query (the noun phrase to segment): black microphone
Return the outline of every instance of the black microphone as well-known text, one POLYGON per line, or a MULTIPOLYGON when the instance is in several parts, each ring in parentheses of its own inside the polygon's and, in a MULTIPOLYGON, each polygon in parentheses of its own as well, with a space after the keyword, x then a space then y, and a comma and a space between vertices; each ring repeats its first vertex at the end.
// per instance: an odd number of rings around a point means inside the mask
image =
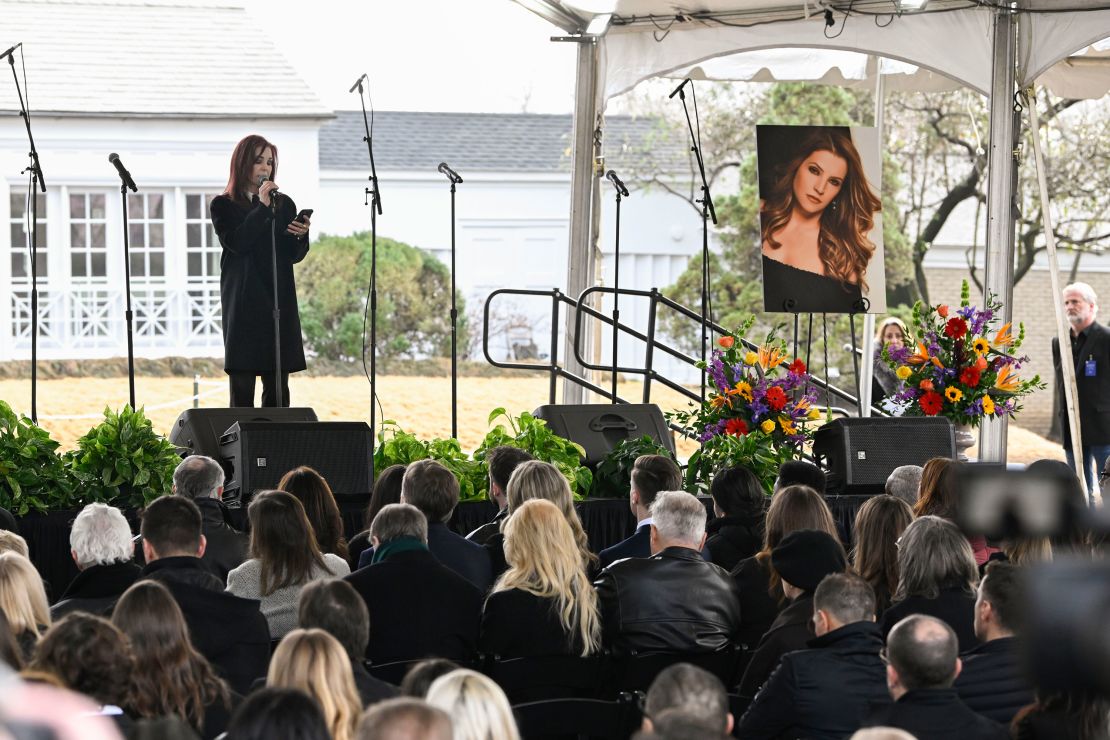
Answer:
POLYGON ((672 98, 682 90, 685 85, 691 81, 690 78, 686 78, 674 91, 672 91, 668 97, 668 100, 672 98))
POLYGON ((5 51, 0 55, 0 59, 10 55, 16 50, 22 46, 22 43, 18 43, 5 51))
MULTIPOLYGON (((277 201, 277 197, 279 194, 277 187, 271 190, 269 194, 271 198, 271 204, 276 207, 277 201)), ((260 175, 258 184, 260 188, 269 178, 265 175, 260 175)))
POLYGON ((123 165, 118 154, 112 152, 108 158, 117 170, 124 185, 134 192, 138 192, 138 189, 128 170, 123 165))
POLYGON ((356 89, 358 89, 363 81, 367 79, 367 74, 363 73, 356 81, 351 87, 349 91, 353 93, 356 89))
POLYGON ((612 182, 617 190, 620 192, 622 196, 629 196, 629 192, 627 188, 617 175, 614 170, 609 170, 606 174, 606 178, 612 182))
POLYGON ((463 182, 463 178, 448 166, 445 162, 441 162, 437 168, 439 172, 446 175, 453 184, 458 184, 463 182))

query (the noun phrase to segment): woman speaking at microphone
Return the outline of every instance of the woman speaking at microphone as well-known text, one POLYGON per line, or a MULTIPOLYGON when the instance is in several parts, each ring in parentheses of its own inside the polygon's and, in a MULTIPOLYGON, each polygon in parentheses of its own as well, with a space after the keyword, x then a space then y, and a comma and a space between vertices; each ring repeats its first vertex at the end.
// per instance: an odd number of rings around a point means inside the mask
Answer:
POLYGON ((280 376, 282 405, 289 406, 288 374, 306 369, 293 270, 293 265, 303 260, 309 251, 309 218, 298 216, 294 200, 279 191, 275 182, 278 160, 277 147, 259 135, 248 135, 237 144, 231 158, 229 179, 225 192, 213 199, 210 209, 213 226, 223 249, 221 257, 221 299, 225 354, 224 368, 230 380, 230 407, 254 407, 255 381, 259 375, 263 379, 262 406, 278 406, 275 379, 274 283, 271 233, 276 232, 277 294, 280 313, 280 376))

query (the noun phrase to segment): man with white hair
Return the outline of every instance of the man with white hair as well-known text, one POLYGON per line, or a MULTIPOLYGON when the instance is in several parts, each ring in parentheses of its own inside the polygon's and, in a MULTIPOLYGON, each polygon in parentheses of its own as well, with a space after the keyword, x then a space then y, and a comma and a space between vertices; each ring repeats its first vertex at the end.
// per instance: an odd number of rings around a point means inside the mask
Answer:
POLYGON ((85 506, 75 519, 70 532, 71 557, 80 571, 50 611, 53 622, 73 611, 83 611, 98 615, 105 615, 110 612, 119 596, 138 579, 141 569, 133 560, 134 551, 130 526, 119 509, 102 503, 92 503, 85 506))
POLYGON ((701 554, 706 538, 705 528, 707 516, 704 504, 687 492, 665 491, 657 494, 651 506, 650 544, 652 557, 620 559, 601 572, 595 584, 598 593, 604 645, 619 655, 637 652, 676 652, 687 653, 716 652, 733 642, 740 625, 739 601, 734 582, 725 570, 703 559, 701 554))
MULTIPOLYGON (((1110 454, 1110 415, 1104 412, 1110 403, 1110 331, 1096 320, 1098 307, 1096 294, 1089 284, 1076 281, 1063 289, 1064 308, 1070 325, 1070 359, 1075 370, 1080 432, 1083 459, 1082 476, 1086 478, 1091 502, 1097 489, 1097 477, 1110 454)), ((1059 343, 1055 336, 1052 340, 1052 351, 1058 409, 1063 431, 1063 442, 1068 463, 1079 472, 1072 450, 1070 426, 1068 421, 1059 343)))

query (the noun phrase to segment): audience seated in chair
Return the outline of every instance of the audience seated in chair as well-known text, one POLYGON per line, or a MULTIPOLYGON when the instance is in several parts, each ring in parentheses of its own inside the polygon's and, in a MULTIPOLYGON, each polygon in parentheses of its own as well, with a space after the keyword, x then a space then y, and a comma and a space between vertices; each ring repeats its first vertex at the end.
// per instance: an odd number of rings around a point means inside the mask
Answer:
POLYGON ((254 692, 241 703, 228 726, 227 740, 273 740, 278 737, 284 740, 332 740, 330 732, 320 707, 315 700, 303 691, 285 688, 264 688, 254 692))
POLYGON ((422 699, 426 698, 427 692, 433 682, 438 678, 462 667, 456 662, 440 658, 433 658, 416 662, 409 670, 400 684, 400 696, 422 699))
POLYGON ((911 509, 916 505, 919 495, 923 471, 923 467, 918 465, 903 465, 895 468, 888 477, 884 486, 884 493, 898 498, 905 502, 911 509))
POLYGON ((1034 701, 1032 684, 1024 674, 1019 658, 1016 631, 1021 619, 1023 597, 1021 580, 1024 574, 1018 566, 997 562, 987 564, 986 574, 980 583, 975 604, 974 631, 983 644, 961 655, 963 668, 955 683, 955 688, 960 697, 971 709, 1007 726, 1020 709, 1034 701))
POLYGON ((481 653, 506 658, 560 655, 591 655, 600 648, 601 628, 597 604, 597 595, 586 575, 572 530, 555 504, 545 500, 525 501, 504 524, 504 550, 510 567, 497 581, 483 608, 479 645, 481 653))
POLYGON ((629 558, 615 563, 602 571, 595 584, 598 592, 604 645, 617 655, 650 652, 691 653, 715 652, 726 648, 735 640, 740 624, 739 604, 734 582, 723 569, 702 559, 701 552, 705 539, 706 510, 697 498, 685 492, 671 491, 658 493, 651 507, 650 544, 653 555, 649 558, 629 558))
MULTIPOLYGON (((492 586, 493 576, 488 555, 480 546, 451 531, 446 525, 459 501, 459 484, 453 473, 435 460, 421 460, 407 465, 402 484, 401 502, 414 506, 423 513, 427 521, 427 548, 438 561, 464 578, 484 594, 492 586)), ((376 561, 374 550, 366 550, 360 557, 359 568, 376 561)))
POLYGON ((439 678, 429 687, 427 698, 428 704, 444 711, 451 718, 454 740, 521 740, 512 710, 504 693, 490 678, 471 670, 460 669, 439 678))
POLYGON ((286 473, 278 484, 277 489, 294 495, 302 504, 316 537, 317 546, 322 554, 333 554, 348 560, 348 550, 342 517, 331 488, 320 473, 308 466, 300 466, 286 473))
POLYGON ((708 523, 706 549, 710 554, 711 561, 730 572, 741 560, 753 556, 760 550, 763 540, 766 497, 763 487, 757 476, 746 468, 739 466, 720 470, 714 476, 709 490, 714 502, 715 519, 708 523))
POLYGON ((115 602, 140 576, 141 568, 133 560, 134 548, 129 524, 119 509, 102 503, 93 503, 85 506, 73 521, 69 538, 72 558, 79 572, 63 593, 60 599, 51 609, 51 617, 56 620, 73 611, 79 610, 99 615, 109 614, 115 602))
POLYGON ((2 552, 0 556, 0 611, 4 612, 9 628, 19 647, 23 662, 29 660, 36 643, 52 622, 42 579, 32 563, 25 557, 15 552, 2 552))
POLYGON ((296 629, 286 635, 275 650, 267 676, 267 686, 271 688, 291 688, 305 692, 314 699, 321 708, 333 740, 353 740, 356 725, 363 709, 349 666, 349 660, 343 648, 334 637, 320 629, 296 629))
POLYGON ((324 579, 311 582, 302 589, 298 603, 298 627, 302 629, 321 629, 335 637, 346 652, 351 666, 354 681, 364 707, 398 695, 397 688, 370 675, 363 663, 369 636, 372 628, 366 604, 350 584, 340 579, 324 579))
POLYGON ((489 499, 498 509, 497 513, 491 521, 478 527, 467 535, 466 539, 484 546, 490 538, 501 531, 501 524, 508 515, 507 486, 513 472, 519 464, 535 459, 532 455, 522 449, 510 446, 498 446, 486 452, 486 461, 489 471, 489 499))
POLYGON ((400 502, 401 488, 406 465, 396 464, 387 467, 379 473, 374 485, 364 518, 363 530, 350 539, 348 546, 348 560, 353 572, 360 566, 360 558, 363 553, 371 549, 369 529, 376 514, 386 505, 400 502))
POLYGON ((206 539, 202 533, 202 514, 194 502, 182 496, 163 496, 149 504, 143 512, 141 526, 143 548, 147 564, 142 571, 142 577, 157 580, 168 588, 184 615, 193 644, 212 664, 235 692, 245 695, 255 679, 265 675, 270 653, 270 637, 267 624, 257 600, 240 598, 224 591, 224 585, 206 566, 201 559, 206 547, 206 539))
POLYGON ((894 595, 892 604, 884 613, 880 623, 885 636, 895 623, 912 614, 926 614, 943 620, 955 631, 961 651, 967 651, 980 644, 974 630, 974 610, 978 573, 971 546, 954 523, 936 516, 923 516, 914 520, 903 532, 898 549, 899 586, 894 595))
POLYGON ((824 471, 813 463, 803 460, 788 460, 782 464, 773 487, 774 495, 786 488, 796 485, 808 486, 822 496, 826 493, 826 477, 824 471))
POLYGON ((283 491, 273 490, 257 493, 247 509, 251 528, 249 559, 228 574, 227 591, 237 596, 259 600, 268 624, 271 638, 276 640, 295 628, 298 595, 303 586, 312 580, 347 575, 350 571, 346 560, 338 555, 319 552, 312 527, 302 504, 296 497, 283 491))
POLYGON ((813 619, 816 637, 808 642, 808 649, 786 653, 739 722, 738 735, 745 738, 805 737, 817 740, 842 738, 860 727, 873 703, 881 704, 889 701, 885 667, 880 657, 882 639, 875 621, 875 597, 870 585, 860 577, 845 572, 827 575, 813 594, 813 619))
MULTIPOLYGON (((933 458, 924 465, 919 498, 913 509, 915 517, 937 516, 956 523, 958 515, 959 494, 956 483, 956 472, 958 463, 946 458, 933 458)), ((980 535, 968 537, 976 565, 981 567, 998 549, 988 545, 986 538, 980 535)))
POLYGON ((879 495, 869 499, 858 509, 853 527, 853 538, 852 561, 854 570, 872 586, 876 599, 876 615, 881 616, 889 606, 899 582, 898 559, 898 542, 904 531, 913 520, 913 512, 909 505, 899 498, 889 495, 879 495))
POLYGON ((782 589, 789 603, 780 613, 760 641, 745 670, 739 689, 740 696, 754 696, 778 664, 781 657, 788 652, 804 649, 814 636, 814 592, 822 580, 831 573, 843 573, 847 566, 846 555, 838 540, 826 532, 818 530, 798 530, 786 536, 772 552, 771 564, 781 577, 782 589))
POLYGON ((647 732, 658 732, 667 737, 665 716, 682 717, 705 737, 724 736, 732 732, 734 719, 729 710, 729 701, 725 687, 718 678, 707 671, 687 663, 681 663, 671 666, 659 673, 646 693, 642 723, 642 729, 647 732))
POLYGON ((374 547, 374 561, 370 566, 361 568, 345 578, 363 599, 369 609, 371 630, 366 657, 376 664, 430 657, 442 657, 467 662, 473 660, 477 653, 477 642, 483 594, 467 580, 438 561, 428 549, 428 523, 422 512, 410 504, 391 504, 382 509, 372 524, 371 536, 374 547))
POLYGON ((218 578, 225 584, 229 572, 240 565, 247 559, 249 546, 248 536, 231 525, 228 521, 221 501, 224 489, 225 475, 224 470, 218 462, 207 456, 194 455, 186 457, 175 469, 173 493, 191 499, 200 509, 202 517, 202 531, 207 543, 202 559, 218 578))
POLYGON ((599 564, 601 568, 607 567, 617 560, 631 557, 648 558, 651 554, 649 531, 651 520, 650 510, 656 495, 661 491, 682 490, 682 471, 670 457, 659 455, 642 455, 635 460, 630 477, 629 501, 631 510, 637 521, 636 530, 632 536, 599 552, 599 564))
POLYGON ((885 654, 887 665, 887 683, 893 703, 873 710, 864 722, 864 726, 884 726, 906 730, 920 740, 950 740, 957 737, 963 740, 1002 740, 1009 736, 1004 726, 972 711, 960 699, 952 686, 961 669, 956 636, 951 627, 935 617, 913 614, 894 625, 888 636, 885 654))
POLYGON ((450 740, 454 739, 451 717, 443 710, 432 706, 422 699, 407 697, 388 700, 378 704, 366 711, 359 723, 355 740, 450 740))

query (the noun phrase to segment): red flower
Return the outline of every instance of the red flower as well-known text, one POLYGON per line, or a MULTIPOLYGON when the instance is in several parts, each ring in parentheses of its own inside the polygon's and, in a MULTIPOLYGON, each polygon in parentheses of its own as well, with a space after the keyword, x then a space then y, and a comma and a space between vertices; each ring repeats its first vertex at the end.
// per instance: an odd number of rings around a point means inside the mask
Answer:
POLYGON ((791 363, 788 368, 789 372, 796 375, 800 375, 806 373, 806 365, 799 357, 791 363))
POLYGON ((772 386, 766 390, 765 399, 772 410, 781 411, 786 404, 788 399, 782 388, 777 386, 772 386))
POLYGON ((738 436, 748 433, 749 429, 744 419, 734 418, 726 421, 725 433, 738 436))
POLYGON ((935 416, 941 411, 943 404, 943 398, 940 394, 933 391, 929 391, 921 396, 918 401, 920 407, 927 416, 935 416))
POLYGON ((974 387, 979 384, 981 377, 980 370, 975 367, 967 367, 960 372, 960 381, 964 384, 970 387, 974 387))
POLYGON ((967 331, 967 326, 965 321, 959 317, 953 317, 947 321, 944 331, 945 335, 953 339, 958 339, 964 336, 967 331))

